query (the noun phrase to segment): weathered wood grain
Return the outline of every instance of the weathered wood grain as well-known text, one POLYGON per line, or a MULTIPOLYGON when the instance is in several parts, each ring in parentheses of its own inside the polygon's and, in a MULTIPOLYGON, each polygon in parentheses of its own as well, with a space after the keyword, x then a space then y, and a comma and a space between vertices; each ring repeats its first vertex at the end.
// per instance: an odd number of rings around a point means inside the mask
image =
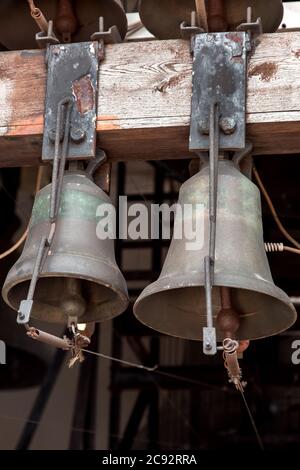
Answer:
MULTIPOLYGON (((189 50, 189 42, 181 40, 118 44, 107 46, 105 61, 101 64, 97 127, 99 144, 106 150, 111 160, 144 160, 189 157, 188 144, 190 109, 192 61, 189 50)), ((253 141, 256 154, 275 154, 297 153, 300 148, 300 32, 289 32, 264 35, 252 56, 249 63, 247 118, 248 137, 253 141)), ((39 162, 41 151, 46 74, 43 51, 0 52, 0 166, 33 165, 39 162)))

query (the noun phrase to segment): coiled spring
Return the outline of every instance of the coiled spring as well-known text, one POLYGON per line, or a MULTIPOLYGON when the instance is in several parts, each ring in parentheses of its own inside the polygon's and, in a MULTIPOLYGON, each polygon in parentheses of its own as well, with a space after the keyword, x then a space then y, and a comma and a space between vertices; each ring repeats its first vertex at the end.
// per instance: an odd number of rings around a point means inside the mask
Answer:
POLYGON ((284 244, 282 243, 265 243, 265 250, 267 253, 276 252, 283 252, 284 250, 284 244))

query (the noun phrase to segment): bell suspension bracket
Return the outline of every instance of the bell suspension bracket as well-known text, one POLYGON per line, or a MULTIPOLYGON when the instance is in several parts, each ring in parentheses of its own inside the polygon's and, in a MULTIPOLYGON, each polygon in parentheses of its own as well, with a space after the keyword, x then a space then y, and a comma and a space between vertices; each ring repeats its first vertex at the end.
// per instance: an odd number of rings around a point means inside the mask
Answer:
MULTIPOLYGON (((203 152, 208 152, 209 166, 209 252, 204 261, 206 307, 207 323, 203 330, 203 352, 207 355, 215 355, 220 348, 225 351, 224 344, 217 349, 216 330, 213 323, 213 313, 212 292, 214 284, 218 188, 218 163, 220 153, 235 152, 236 158, 250 152, 251 148, 246 142, 246 109, 247 59, 253 45, 255 37, 261 33, 261 23, 260 19, 253 23, 251 18, 252 14, 251 8, 247 8, 247 22, 239 26, 235 32, 215 33, 207 33, 196 26, 195 13, 192 14, 191 26, 181 25, 182 35, 190 37, 193 56, 193 82, 189 150, 198 153, 203 159, 203 152)), ((233 364, 231 356, 227 363, 233 364)))

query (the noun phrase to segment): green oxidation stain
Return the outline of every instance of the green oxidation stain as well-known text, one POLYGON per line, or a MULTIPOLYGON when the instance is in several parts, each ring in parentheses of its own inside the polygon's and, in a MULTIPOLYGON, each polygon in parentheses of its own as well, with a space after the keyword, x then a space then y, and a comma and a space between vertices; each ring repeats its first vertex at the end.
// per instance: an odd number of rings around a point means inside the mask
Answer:
MULTIPOLYGON (((93 220, 97 221, 96 213, 98 206, 102 203, 106 203, 106 201, 102 201, 98 198, 81 191, 70 190, 62 192, 59 212, 58 216, 64 218, 68 218, 86 220, 93 220)), ((41 195, 36 199, 33 209, 30 223, 30 227, 39 223, 49 220, 50 205, 50 193, 41 195)))
MULTIPOLYGON (((249 224, 257 225, 257 221, 261 216, 261 206, 259 193, 251 182, 243 177, 235 180, 225 176, 222 179, 222 183, 219 182, 218 191, 218 211, 225 211, 229 216, 236 217, 246 217, 249 224)), ((196 204, 202 204, 205 210, 209 210, 209 182, 208 178, 199 179, 199 180, 189 187, 182 199, 184 204, 193 204, 196 211, 196 204)))

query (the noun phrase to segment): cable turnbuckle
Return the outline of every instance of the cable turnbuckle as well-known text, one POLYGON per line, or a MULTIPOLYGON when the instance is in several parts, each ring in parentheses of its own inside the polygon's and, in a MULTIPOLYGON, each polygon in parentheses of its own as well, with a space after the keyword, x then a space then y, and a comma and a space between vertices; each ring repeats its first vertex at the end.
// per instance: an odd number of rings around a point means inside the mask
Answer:
POLYGON ((225 338, 222 345, 223 347, 223 353, 224 365, 227 371, 229 383, 233 383, 238 391, 243 392, 248 382, 242 381, 242 370, 239 365, 238 354, 239 342, 230 338, 225 338))

